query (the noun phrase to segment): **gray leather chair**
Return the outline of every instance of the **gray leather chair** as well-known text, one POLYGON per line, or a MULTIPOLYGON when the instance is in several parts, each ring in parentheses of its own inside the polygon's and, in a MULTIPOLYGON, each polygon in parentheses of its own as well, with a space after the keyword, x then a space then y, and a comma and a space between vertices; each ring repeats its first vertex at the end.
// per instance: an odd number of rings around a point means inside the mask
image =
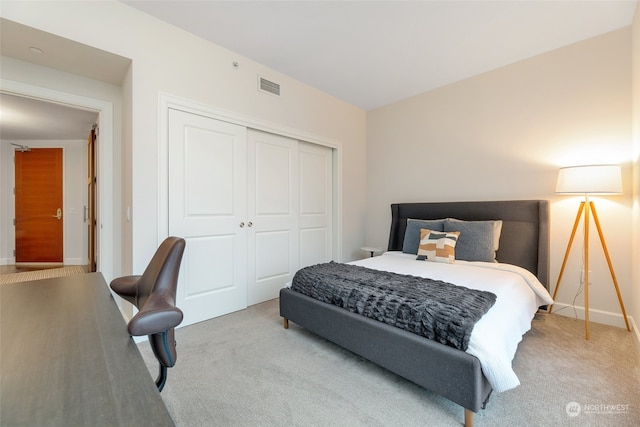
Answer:
POLYGON ((156 380, 157 389, 162 392, 167 376, 167 368, 174 366, 177 358, 176 345, 174 334, 174 328, 180 324, 183 318, 183 312, 175 306, 177 283, 181 261, 185 246, 185 240, 177 237, 168 237, 162 242, 142 275, 127 276, 114 279, 110 284, 111 289, 124 299, 132 303, 140 311, 128 322, 128 331, 133 336, 139 336, 148 335, 150 345, 160 365, 159 374, 156 380))

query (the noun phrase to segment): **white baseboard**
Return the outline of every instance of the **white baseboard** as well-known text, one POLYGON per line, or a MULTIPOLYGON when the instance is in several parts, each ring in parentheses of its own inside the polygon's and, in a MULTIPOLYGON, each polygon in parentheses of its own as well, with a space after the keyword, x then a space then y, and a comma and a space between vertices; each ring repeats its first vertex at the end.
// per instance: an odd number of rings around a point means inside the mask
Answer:
MULTIPOLYGON (((621 313, 615 313, 589 308, 589 316, 590 322, 599 323, 626 329, 624 319, 621 313)), ((584 307, 560 303, 556 303, 553 307, 553 314, 556 314, 579 319, 584 320, 584 307)), ((632 329, 640 343, 640 334, 634 320, 631 316, 627 316, 627 320, 628 320, 632 329)))
MULTIPOLYGON (((82 266, 84 265, 88 265, 88 260, 84 260, 79 258, 65 258, 63 264, 66 265, 78 265, 82 266)), ((12 257, 10 258, 0 258, 0 265, 12 265, 16 264, 15 260, 16 259, 12 257)))
POLYGON ((637 343, 640 349, 640 330, 638 324, 636 323, 634 318, 629 316, 629 320, 631 324, 632 330, 636 338, 637 343))
POLYGON ((64 261, 64 265, 67 266, 80 265, 80 266, 89 264, 88 263, 88 262, 89 261, 78 258, 65 258, 64 261))

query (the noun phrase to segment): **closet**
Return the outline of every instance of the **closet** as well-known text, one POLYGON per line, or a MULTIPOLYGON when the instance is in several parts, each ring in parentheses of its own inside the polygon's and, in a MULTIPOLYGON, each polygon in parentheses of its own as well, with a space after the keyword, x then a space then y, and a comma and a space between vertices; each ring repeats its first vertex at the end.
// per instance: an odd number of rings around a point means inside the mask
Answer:
POLYGON ((170 108, 168 136, 168 208, 169 234, 183 237, 187 240, 178 287, 177 303, 185 313, 183 326, 222 315, 277 297, 280 288, 286 284, 300 267, 330 260, 332 255, 332 149, 196 114, 170 108))

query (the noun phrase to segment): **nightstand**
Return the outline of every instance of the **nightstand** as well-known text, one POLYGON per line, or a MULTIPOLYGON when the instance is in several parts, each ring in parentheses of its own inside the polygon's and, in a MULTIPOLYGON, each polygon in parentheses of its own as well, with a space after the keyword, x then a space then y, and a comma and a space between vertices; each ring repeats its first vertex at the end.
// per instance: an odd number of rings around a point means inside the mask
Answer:
POLYGON ((375 253, 380 252, 382 252, 384 249, 378 247, 374 247, 364 246, 366 247, 361 247, 361 251, 362 250, 366 252, 369 252, 371 257, 373 257, 375 253))

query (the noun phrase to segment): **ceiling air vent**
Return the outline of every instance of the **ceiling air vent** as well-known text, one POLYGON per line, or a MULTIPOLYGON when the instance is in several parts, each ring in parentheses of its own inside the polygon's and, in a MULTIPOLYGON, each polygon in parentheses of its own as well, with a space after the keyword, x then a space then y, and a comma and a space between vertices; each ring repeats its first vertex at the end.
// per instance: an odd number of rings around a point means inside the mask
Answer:
POLYGON ((263 78, 259 76, 259 83, 258 90, 264 92, 269 93, 278 96, 280 96, 280 85, 276 83, 263 78))

